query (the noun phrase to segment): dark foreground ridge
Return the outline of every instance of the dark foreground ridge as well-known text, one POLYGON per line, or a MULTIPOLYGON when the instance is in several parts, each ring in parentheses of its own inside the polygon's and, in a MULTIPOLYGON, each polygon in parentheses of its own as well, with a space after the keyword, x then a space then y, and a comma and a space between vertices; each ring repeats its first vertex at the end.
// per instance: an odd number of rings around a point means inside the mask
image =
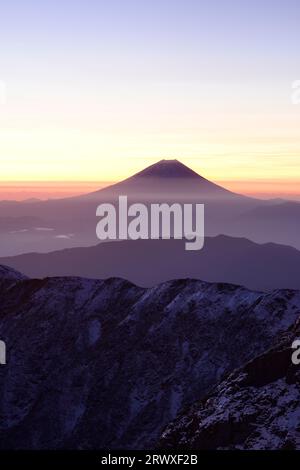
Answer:
MULTIPOLYGON (((164 428, 189 405, 205 396, 223 377, 273 346, 275 339, 293 325, 300 315, 300 292, 288 290, 264 294, 228 284, 212 284, 188 279, 168 282, 146 290, 121 279, 93 280, 71 277, 67 278, 25 279, 14 272, 9 277, 7 269, 0 270, 5 273, 0 285, 0 338, 7 344, 7 364, 0 367, 0 449, 133 449, 154 448, 164 428)), ((283 416, 278 423, 278 431, 285 437, 294 424, 283 416)), ((259 413, 270 414, 274 402, 261 398, 259 413)), ((240 402, 240 419, 249 414, 249 421, 255 419, 245 400, 240 402)), ((219 413, 225 413, 229 403, 219 400, 219 413)), ((289 390, 296 392, 296 384, 288 384, 289 390)), ((208 412, 214 408, 212 404, 207 406, 208 412)), ((286 406, 282 401, 281 407, 284 413, 286 406)))

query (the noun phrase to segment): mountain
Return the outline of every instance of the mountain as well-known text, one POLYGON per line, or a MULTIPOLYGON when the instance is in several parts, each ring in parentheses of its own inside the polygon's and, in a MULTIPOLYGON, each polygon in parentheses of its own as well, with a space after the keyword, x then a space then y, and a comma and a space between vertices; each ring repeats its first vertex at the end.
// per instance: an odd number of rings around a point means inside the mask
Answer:
POLYGON ((159 443, 160 447, 166 451, 170 449, 201 450, 205 449, 256 450, 300 450, 300 412, 299 408, 300 396, 300 366, 293 365, 291 359, 293 351, 291 347, 295 339, 300 339, 300 315, 294 326, 278 339, 272 348, 229 375, 210 393, 183 412, 178 418, 165 429, 159 443))
POLYGON ((271 239, 276 243, 290 244, 300 250, 300 203, 289 201, 280 202, 280 203, 266 205, 256 207, 238 216, 232 224, 232 229, 236 235, 243 236, 246 232, 248 237, 257 242, 266 242, 271 239))
POLYGON ((6 266, 0 265, 0 282, 3 283, 7 282, 8 281, 17 281, 26 279, 26 276, 15 270, 11 268, 6 266))
POLYGON ((260 201, 233 193, 207 180, 176 160, 163 160, 124 180, 101 190, 84 195, 68 198, 32 202, 0 201, 0 256, 14 255, 31 251, 44 252, 53 251, 68 247, 90 246, 97 243, 96 232, 96 209, 100 203, 117 203, 119 195, 127 195, 129 202, 156 203, 187 203, 206 203, 206 233, 214 235, 226 231, 226 220, 241 214, 245 211, 255 207, 260 201), (53 230, 36 232, 36 226, 29 225, 23 218, 35 218, 44 220, 42 226, 53 230), (1 223, 1 219, 12 218, 19 227, 14 234, 1 223))
POLYGON ((270 243, 262 245, 256 244, 246 239, 219 236, 205 239, 204 248, 199 251, 186 251, 183 240, 146 240, 105 242, 92 247, 67 249, 46 254, 31 253, 13 257, 0 258, 0 263, 13 267, 31 277, 60 276, 82 276, 92 278, 122 277, 139 285, 147 287, 169 280, 189 277, 214 282, 227 282, 245 286, 252 289, 267 291, 279 288, 287 288, 300 289, 300 252, 293 248, 270 243))
POLYGON ((300 204, 295 203, 295 211, 287 211, 284 203, 259 200, 234 193, 204 178, 177 160, 162 160, 118 183, 95 192, 70 198, 31 202, 0 201, 0 256, 11 256, 32 251, 41 253, 74 247, 84 247, 94 245, 98 242, 96 235, 96 225, 98 221, 96 210, 100 203, 117 203, 119 195, 127 195, 129 203, 143 203, 148 206, 152 203, 205 203, 205 236, 213 236, 224 234, 236 237, 245 237, 259 243, 272 242, 293 246, 300 249, 300 241, 297 235, 299 217, 295 220, 295 213, 298 215, 300 204), (12 231, 1 224, 6 218, 11 218, 19 229, 12 231), (256 217, 257 212, 263 212, 273 211, 273 222, 267 217, 256 217), (28 225, 29 218, 42 220, 42 225, 28 225), (52 229, 36 231, 36 227, 52 229))
MULTIPOLYGON (((150 449, 154 447, 164 427, 189 405, 205 396, 223 377, 272 346, 277 337, 293 325, 300 314, 300 292, 289 290, 264 294, 228 284, 212 284, 191 280, 178 280, 158 285, 150 289, 141 288, 121 279, 93 280, 79 278, 25 279, 13 271, 9 274, 7 268, 0 268, 0 278, 4 272, 0 289, 0 338, 7 344, 7 364, 0 367, 0 449, 108 449, 150 449)), ((263 403, 261 396, 261 404, 272 414, 273 401, 263 403)), ((282 402, 276 405, 284 411, 288 405, 283 394, 282 402)), ((283 414, 281 425, 284 431, 287 425, 283 414)), ((244 401, 245 415, 251 412, 244 401)), ((290 383, 290 394, 295 386, 290 383)))
POLYGON ((232 192, 207 180, 182 163, 177 160, 161 160, 121 182, 104 189, 74 198, 72 199, 81 200, 93 199, 97 201, 101 200, 104 195, 107 198, 115 198, 116 195, 123 194, 127 195, 129 199, 137 199, 138 202, 164 201, 183 202, 191 201, 204 202, 212 202, 219 199, 234 202, 241 201, 249 203, 255 200, 232 192))

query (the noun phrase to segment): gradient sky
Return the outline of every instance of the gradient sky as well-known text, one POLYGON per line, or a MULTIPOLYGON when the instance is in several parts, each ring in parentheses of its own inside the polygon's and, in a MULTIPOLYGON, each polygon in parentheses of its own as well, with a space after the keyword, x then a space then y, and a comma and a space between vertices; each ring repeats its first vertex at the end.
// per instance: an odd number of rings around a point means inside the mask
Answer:
POLYGON ((162 158, 178 158, 207 178, 236 185, 248 192, 256 192, 257 185, 272 189, 272 194, 281 194, 284 188, 289 193, 300 193, 300 106, 291 105, 292 82, 300 78, 299 50, 300 38, 300 0, 212 0, 208 1, 194 0, 80 0, 11 0, 1 5, 0 50, 0 81, 5 82, 7 93, 6 105, 0 102, 0 157, 2 181, 96 181, 117 181, 162 158))

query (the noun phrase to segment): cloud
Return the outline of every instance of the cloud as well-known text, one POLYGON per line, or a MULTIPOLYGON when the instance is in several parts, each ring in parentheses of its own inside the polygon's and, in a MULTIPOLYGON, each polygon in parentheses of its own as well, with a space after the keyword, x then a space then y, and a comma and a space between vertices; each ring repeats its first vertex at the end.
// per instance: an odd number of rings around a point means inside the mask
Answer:
POLYGON ((75 234, 59 234, 61 235, 57 235, 53 238, 60 239, 70 239, 75 236, 73 235, 75 234))

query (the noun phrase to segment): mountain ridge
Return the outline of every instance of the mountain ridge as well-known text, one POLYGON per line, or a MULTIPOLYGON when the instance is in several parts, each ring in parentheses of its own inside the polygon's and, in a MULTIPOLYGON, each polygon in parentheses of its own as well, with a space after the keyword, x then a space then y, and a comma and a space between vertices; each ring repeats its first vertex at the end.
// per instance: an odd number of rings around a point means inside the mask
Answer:
POLYGON ((94 278, 100 278, 121 277, 142 286, 148 287, 169 280, 179 278, 191 278, 200 279, 210 282, 222 282, 245 286, 254 290, 269 291, 280 288, 300 289, 300 252, 294 248, 282 245, 271 243, 260 245, 244 238, 234 238, 223 235, 215 237, 206 237, 203 249, 197 252, 189 252, 185 250, 184 240, 164 240, 110 241, 98 244, 91 247, 66 249, 45 254, 34 253, 25 254, 9 258, 0 258, 0 263, 10 266, 24 273, 30 277, 37 277, 71 275, 94 278))
POLYGON ((244 364, 273 344, 275 337, 288 329, 298 319, 300 306, 300 291, 287 290, 264 294, 228 284, 209 284, 202 281, 182 280, 171 281, 148 289, 141 288, 120 279, 92 280, 73 277, 69 278, 27 279, 11 280, 0 287, 0 336, 7 344, 7 365, 0 368, 0 415, 0 449, 150 449, 154 447, 163 429, 185 407, 203 396, 228 373, 244 364))

